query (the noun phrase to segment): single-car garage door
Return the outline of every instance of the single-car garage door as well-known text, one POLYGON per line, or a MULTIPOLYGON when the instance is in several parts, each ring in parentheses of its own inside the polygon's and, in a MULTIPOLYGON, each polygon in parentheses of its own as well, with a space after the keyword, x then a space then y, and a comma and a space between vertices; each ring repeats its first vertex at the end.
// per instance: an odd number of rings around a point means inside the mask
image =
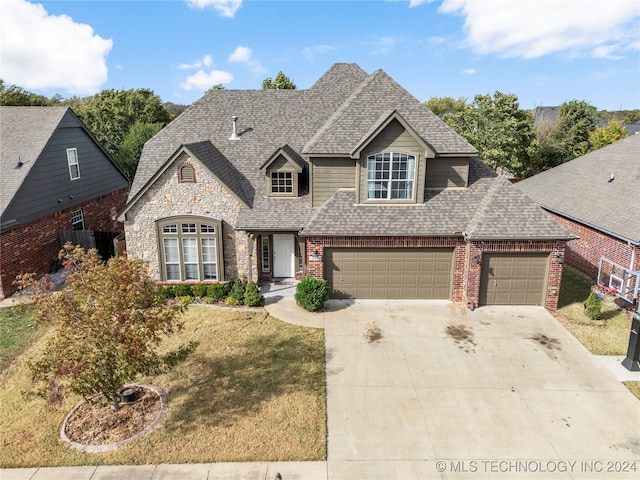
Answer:
POLYGON ((525 253, 491 254, 485 253, 482 258, 481 279, 479 305, 544 305, 548 273, 549 253, 525 253))
POLYGON ((325 276, 331 290, 331 298, 432 299, 449 299, 451 296, 453 249, 441 248, 426 249, 398 248, 332 248, 325 250, 325 276))

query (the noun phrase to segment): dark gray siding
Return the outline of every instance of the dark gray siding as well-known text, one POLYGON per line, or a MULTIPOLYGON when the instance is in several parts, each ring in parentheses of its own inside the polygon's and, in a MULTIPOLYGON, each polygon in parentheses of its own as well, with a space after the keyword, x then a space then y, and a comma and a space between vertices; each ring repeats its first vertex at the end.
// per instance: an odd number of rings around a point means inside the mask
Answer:
POLYGON ((356 164, 354 160, 347 158, 312 158, 312 207, 320 206, 340 188, 355 188, 356 164))
POLYGON ((427 160, 426 189, 442 189, 456 187, 468 187, 469 162, 468 158, 431 158, 427 160))
POLYGON ((46 146, 5 212, 4 220, 16 219, 15 226, 85 202, 89 200, 128 186, 128 181, 71 115, 67 114, 60 123, 67 127, 57 129, 46 146), (77 148, 80 178, 75 180, 70 179, 66 150, 68 148, 77 148))

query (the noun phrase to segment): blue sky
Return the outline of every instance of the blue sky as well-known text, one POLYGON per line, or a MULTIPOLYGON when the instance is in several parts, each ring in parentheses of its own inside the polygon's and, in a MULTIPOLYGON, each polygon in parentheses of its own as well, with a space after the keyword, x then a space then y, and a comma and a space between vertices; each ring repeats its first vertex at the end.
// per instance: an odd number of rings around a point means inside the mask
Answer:
POLYGON ((92 95, 103 89, 150 88, 165 101, 189 104, 215 83, 233 89, 260 88, 263 79, 283 71, 301 88, 308 88, 335 62, 356 62, 369 73, 382 68, 422 102, 434 96, 466 97, 498 91, 517 94, 522 108, 558 104, 571 99, 586 100, 600 109, 640 109, 640 0, 431 0, 364 1, 186 0, 106 1, 80 0, 70 1, 0 0, 0 76, 5 81, 48 96, 92 95))

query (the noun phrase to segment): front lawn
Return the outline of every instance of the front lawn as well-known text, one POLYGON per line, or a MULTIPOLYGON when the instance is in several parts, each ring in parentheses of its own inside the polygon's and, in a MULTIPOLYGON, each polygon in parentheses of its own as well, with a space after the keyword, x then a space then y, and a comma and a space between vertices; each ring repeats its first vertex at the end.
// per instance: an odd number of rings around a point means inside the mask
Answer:
MULTIPOLYGON (((571 334, 575 337, 594 355, 626 355, 629 339, 629 335, 633 313, 620 308, 614 301, 615 297, 611 295, 606 295, 602 311, 602 320, 592 320, 585 314, 584 303, 590 292, 590 288, 595 282, 574 269, 564 266, 558 308, 555 316, 571 334)), ((640 382, 624 382, 625 386, 640 400, 640 382)))
POLYGON ((269 316, 266 312, 191 305, 185 315, 185 329, 167 343, 167 348, 192 341, 200 342, 195 351, 172 371, 157 377, 139 379, 164 389, 169 397, 167 414, 161 425, 145 437, 109 453, 87 454, 73 450, 59 439, 59 429, 64 418, 79 398, 68 399, 61 407, 50 407, 40 398, 23 393, 30 391, 30 379, 25 362, 43 348, 44 338, 27 350, 0 379, 0 467, 60 466, 69 465, 189 463, 203 462, 321 460, 326 459, 325 359, 323 331, 290 325, 269 316))

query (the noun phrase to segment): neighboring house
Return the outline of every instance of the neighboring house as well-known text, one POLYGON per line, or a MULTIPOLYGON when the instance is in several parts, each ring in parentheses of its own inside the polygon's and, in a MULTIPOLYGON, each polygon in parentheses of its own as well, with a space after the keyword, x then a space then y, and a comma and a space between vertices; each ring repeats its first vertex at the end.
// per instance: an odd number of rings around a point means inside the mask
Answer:
POLYGON ((122 226, 116 219, 117 212, 125 205, 129 183, 127 178, 68 107, 16 107, 2 106, 0 110, 0 199, 1 203, 0 270, 0 299, 16 291, 14 280, 21 273, 50 273, 61 246, 61 231, 81 230, 101 232, 122 232, 122 226))
MULTIPOLYGON (((517 183, 516 186, 537 203, 555 216, 565 227, 579 238, 566 243, 566 263, 597 280, 602 257, 631 271, 640 272, 640 135, 633 135, 626 138, 517 183)), ((615 274, 599 280, 619 289, 621 282, 628 281, 615 274)))
POLYGON ((332 297, 446 299, 472 306, 491 304, 533 304, 556 308, 565 242, 573 236, 505 179, 497 176, 476 157, 478 151, 381 70, 369 75, 356 64, 335 64, 309 90, 211 90, 145 145, 127 205, 118 218, 125 223, 128 254, 148 260, 153 277, 164 282, 191 281, 222 281, 237 276, 259 281, 308 275, 328 280, 332 297))

